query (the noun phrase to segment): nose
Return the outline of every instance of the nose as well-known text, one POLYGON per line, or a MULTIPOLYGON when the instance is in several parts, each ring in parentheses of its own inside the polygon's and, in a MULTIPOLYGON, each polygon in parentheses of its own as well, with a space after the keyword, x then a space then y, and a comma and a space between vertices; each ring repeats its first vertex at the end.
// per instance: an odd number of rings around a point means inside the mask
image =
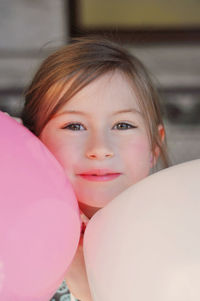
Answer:
POLYGON ((96 136, 90 139, 93 141, 89 144, 89 145, 86 151, 86 156, 88 159, 95 160, 103 160, 107 158, 112 158, 114 155, 114 153, 109 144, 106 140, 105 137, 100 137, 96 136))

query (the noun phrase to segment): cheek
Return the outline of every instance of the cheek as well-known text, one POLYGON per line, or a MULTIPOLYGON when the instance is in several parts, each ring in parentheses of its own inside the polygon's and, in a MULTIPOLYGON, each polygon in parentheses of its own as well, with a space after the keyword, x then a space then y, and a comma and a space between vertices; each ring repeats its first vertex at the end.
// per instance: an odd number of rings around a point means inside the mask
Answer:
POLYGON ((64 137, 56 135, 53 135, 49 136, 45 136, 41 138, 41 140, 51 152, 59 162, 65 170, 65 172, 69 175, 73 162, 77 162, 79 154, 78 153, 79 148, 80 150, 80 146, 74 143, 73 143, 64 137))
POLYGON ((123 157, 129 177, 135 182, 136 182, 144 178, 149 175, 150 170, 151 166, 151 155, 150 146, 147 138, 144 137, 144 139, 139 138, 132 141, 130 140, 128 144, 127 150, 123 152, 123 157))
POLYGON ((52 151, 54 155, 63 167, 64 168, 66 173, 68 176, 70 175, 72 170, 77 162, 80 162, 80 147, 72 143, 73 144, 62 144, 58 146, 60 147, 54 147, 52 151))

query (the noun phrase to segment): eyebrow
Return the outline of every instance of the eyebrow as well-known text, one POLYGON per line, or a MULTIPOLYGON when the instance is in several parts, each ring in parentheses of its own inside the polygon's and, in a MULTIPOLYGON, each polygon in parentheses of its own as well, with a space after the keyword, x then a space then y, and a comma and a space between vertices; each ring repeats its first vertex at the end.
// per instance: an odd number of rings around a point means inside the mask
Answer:
MULTIPOLYGON (((90 115, 86 112, 79 111, 73 110, 66 110, 61 113, 60 114, 56 114, 56 116, 58 116, 68 114, 74 114, 86 116, 90 115)), ((140 114, 142 113, 137 110, 133 108, 128 109, 121 110, 114 112, 114 114, 112 115, 116 115, 124 113, 135 113, 140 114)))

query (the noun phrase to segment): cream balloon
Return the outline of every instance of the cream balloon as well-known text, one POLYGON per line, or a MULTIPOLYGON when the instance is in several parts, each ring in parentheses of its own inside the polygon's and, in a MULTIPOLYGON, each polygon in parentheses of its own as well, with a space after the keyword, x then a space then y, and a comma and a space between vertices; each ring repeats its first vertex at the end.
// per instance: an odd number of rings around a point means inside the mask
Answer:
POLYGON ((195 160, 168 168, 148 177, 144 180, 129 188, 114 199, 104 208, 97 212, 89 222, 85 233, 84 244, 84 253, 90 286, 94 301, 123 301, 127 300, 148 301, 200 301, 200 160, 195 160))

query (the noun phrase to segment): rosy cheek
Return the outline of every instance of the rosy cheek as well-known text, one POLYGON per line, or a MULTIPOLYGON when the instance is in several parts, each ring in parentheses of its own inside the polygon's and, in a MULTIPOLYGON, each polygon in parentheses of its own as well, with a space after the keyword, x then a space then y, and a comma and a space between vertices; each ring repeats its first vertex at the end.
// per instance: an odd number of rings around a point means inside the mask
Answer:
POLYGON ((55 156, 60 162, 63 167, 66 168, 74 161, 74 157, 76 157, 75 149, 73 147, 64 145, 60 145, 60 147, 53 150, 53 152, 55 156))
POLYGON ((149 143, 147 139, 135 139, 133 142, 129 141, 126 152, 124 152, 123 157, 126 163, 126 167, 128 171, 129 170, 131 178, 133 177, 135 181, 143 178, 147 176, 149 174, 150 166, 150 162, 151 156, 150 147, 149 143))
POLYGON ((83 160, 83 157, 82 152, 83 146, 81 147, 79 143, 77 143, 74 141, 67 141, 67 139, 65 139, 64 143, 58 145, 60 146, 54 149, 54 154, 57 159, 63 167, 64 168, 66 173, 70 178, 72 181, 76 170, 80 169, 80 165, 83 160))
POLYGON ((130 153, 138 153, 139 156, 139 154, 143 154, 149 152, 150 152, 150 145, 148 139, 145 137, 141 138, 141 137, 136 138, 138 139, 133 139, 133 141, 129 140, 129 144, 128 149, 130 153))

